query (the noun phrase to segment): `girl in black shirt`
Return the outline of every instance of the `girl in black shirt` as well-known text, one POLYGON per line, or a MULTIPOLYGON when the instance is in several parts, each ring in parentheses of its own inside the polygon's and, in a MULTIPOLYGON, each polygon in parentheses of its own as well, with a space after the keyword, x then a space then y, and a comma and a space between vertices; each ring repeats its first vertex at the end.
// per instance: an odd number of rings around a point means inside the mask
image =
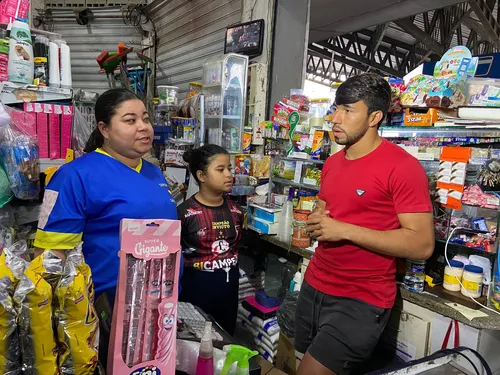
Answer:
POLYGON ((238 263, 238 249, 242 235, 243 213, 240 207, 224 195, 231 191, 233 179, 228 151, 219 146, 210 144, 193 150, 187 151, 184 155, 184 160, 189 163, 190 172, 199 184, 199 192, 178 207, 178 215, 182 223, 181 243, 184 256, 184 274, 181 281, 182 289, 180 300, 189 302, 201 308, 210 315, 230 334, 234 333, 237 315, 239 278, 238 263))

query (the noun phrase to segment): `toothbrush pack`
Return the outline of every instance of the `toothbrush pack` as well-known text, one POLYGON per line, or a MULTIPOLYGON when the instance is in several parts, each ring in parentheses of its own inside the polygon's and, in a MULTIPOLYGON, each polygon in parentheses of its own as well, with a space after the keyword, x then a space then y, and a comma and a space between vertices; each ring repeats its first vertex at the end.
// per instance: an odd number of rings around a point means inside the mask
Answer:
POLYGON ((108 373, 113 374, 133 375, 152 374, 175 374, 176 356, 176 343, 178 284, 180 264, 180 236, 181 230, 180 221, 168 220, 144 220, 122 219, 120 231, 120 268, 116 300, 113 315, 108 365, 108 373))

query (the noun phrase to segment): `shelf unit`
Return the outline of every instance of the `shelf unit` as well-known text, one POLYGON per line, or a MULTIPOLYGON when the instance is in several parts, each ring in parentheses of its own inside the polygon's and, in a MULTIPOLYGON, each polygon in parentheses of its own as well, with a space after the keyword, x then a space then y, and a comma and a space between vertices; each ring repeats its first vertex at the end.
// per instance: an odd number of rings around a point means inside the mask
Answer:
POLYGON ((25 85, 9 82, 0 83, 0 101, 6 105, 19 103, 30 102, 56 101, 69 100, 73 99, 73 93, 72 89, 68 89, 48 87, 44 87, 32 85, 25 85))
POLYGON ((413 127, 382 127, 378 130, 380 135, 385 138, 395 138, 438 137, 451 137, 455 138, 470 137, 474 137, 493 138, 500 137, 500 123, 498 127, 489 125, 486 127, 476 128, 454 127, 419 127, 421 128, 413 127))

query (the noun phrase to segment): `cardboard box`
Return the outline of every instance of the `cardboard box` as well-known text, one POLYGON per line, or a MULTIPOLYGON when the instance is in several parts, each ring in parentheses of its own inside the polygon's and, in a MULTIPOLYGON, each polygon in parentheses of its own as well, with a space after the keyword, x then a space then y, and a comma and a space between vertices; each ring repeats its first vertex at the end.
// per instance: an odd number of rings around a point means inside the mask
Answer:
POLYGON ((433 126, 438 120, 438 109, 434 108, 429 108, 426 112, 418 113, 423 111, 414 112, 417 110, 411 110, 407 108, 405 113, 404 120, 404 126, 418 127, 425 126, 433 126))
POLYGON ((49 146, 48 123, 48 115, 44 113, 37 113, 37 136, 39 148, 39 152, 40 158, 49 158, 49 146))
POLYGON ((283 333, 280 333, 278 344, 277 354, 276 359, 276 368, 282 371, 287 374, 292 375, 296 375, 297 371, 300 361, 296 356, 293 339, 294 338, 290 338, 283 333))
POLYGON ((260 356, 255 357, 256 360, 259 365, 260 365, 261 369, 261 375, 267 375, 274 367, 269 361, 263 358, 259 355, 260 356))
POLYGON ((52 159, 61 159, 61 135, 60 118, 60 114, 49 114, 49 157, 52 159))

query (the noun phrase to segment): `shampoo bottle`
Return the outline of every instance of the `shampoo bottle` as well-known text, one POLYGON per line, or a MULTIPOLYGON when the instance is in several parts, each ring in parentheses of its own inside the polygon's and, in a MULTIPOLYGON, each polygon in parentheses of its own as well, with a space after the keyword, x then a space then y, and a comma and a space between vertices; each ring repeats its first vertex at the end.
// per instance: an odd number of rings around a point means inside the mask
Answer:
POLYGON ((8 77, 9 81, 25 84, 33 84, 34 74, 34 63, 32 42, 30 29, 28 25, 24 22, 16 20, 12 23, 9 45, 8 77))

